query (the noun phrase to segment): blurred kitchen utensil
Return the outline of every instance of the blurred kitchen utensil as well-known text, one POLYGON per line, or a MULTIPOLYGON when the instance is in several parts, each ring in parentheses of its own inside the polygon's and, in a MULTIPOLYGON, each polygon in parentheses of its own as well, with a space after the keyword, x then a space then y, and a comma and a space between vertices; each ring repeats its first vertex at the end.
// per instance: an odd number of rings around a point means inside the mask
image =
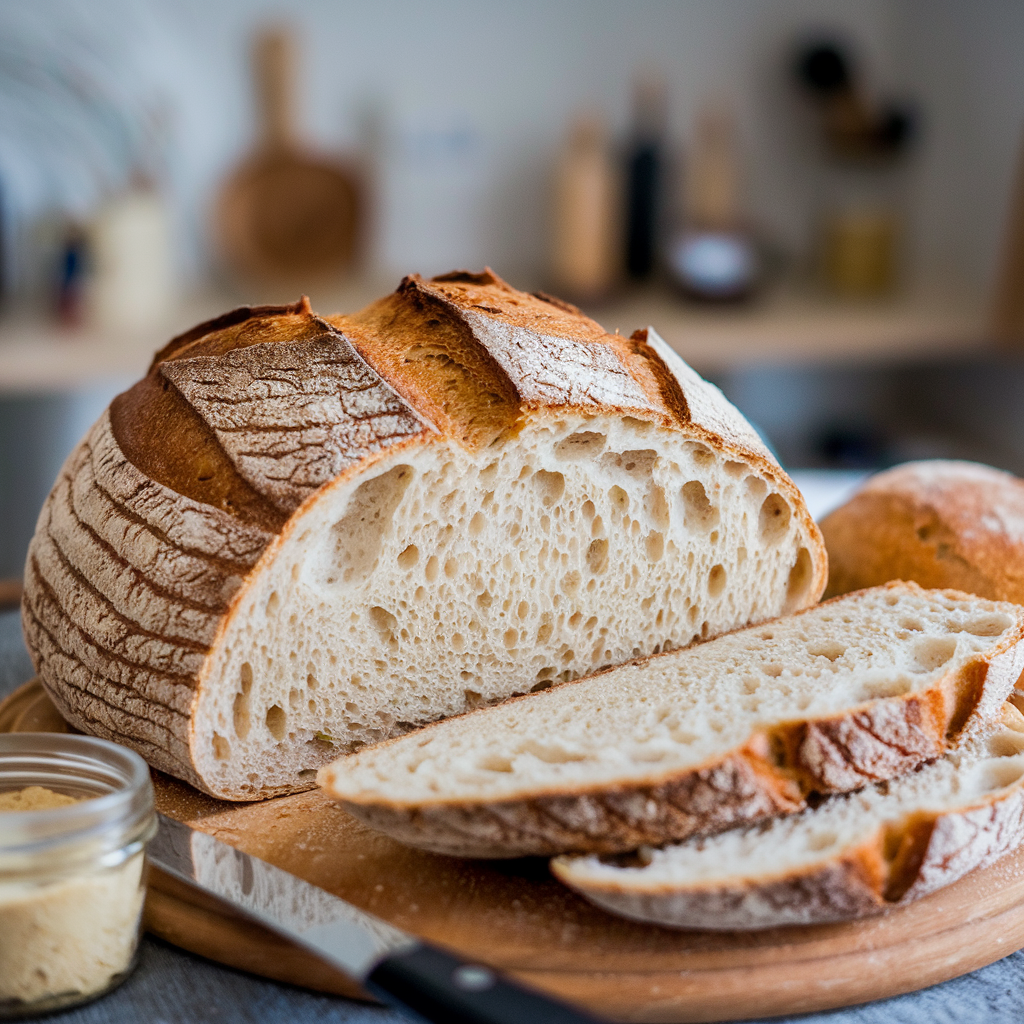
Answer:
POLYGON ((218 200, 217 226, 223 258, 233 270, 249 277, 286 282, 323 278, 350 268, 356 256, 362 207, 359 183, 353 170, 337 158, 310 152, 299 140, 294 118, 294 43, 288 31, 278 28, 259 33, 253 50, 254 74, 259 102, 262 137, 252 152, 225 182, 218 200))
POLYGON ((149 863, 202 896, 227 904, 233 913, 294 942, 332 967, 338 968, 377 997, 416 1019, 450 1024, 597 1024, 596 1018, 518 983, 475 960, 468 960, 420 940, 328 892, 269 863, 176 820, 159 815, 159 831, 149 849, 149 863))

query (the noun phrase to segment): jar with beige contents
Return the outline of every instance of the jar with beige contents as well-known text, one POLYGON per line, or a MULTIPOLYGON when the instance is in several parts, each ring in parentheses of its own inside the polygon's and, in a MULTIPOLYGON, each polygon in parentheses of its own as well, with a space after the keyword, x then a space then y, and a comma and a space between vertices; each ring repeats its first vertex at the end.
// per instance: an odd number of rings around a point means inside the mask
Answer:
POLYGON ((127 976, 135 960, 145 889, 145 846, 156 830, 153 794, 148 768, 138 755, 112 743, 85 736, 28 733, 0 736, 0 1019, 9 1019, 73 1005, 100 996, 127 976))

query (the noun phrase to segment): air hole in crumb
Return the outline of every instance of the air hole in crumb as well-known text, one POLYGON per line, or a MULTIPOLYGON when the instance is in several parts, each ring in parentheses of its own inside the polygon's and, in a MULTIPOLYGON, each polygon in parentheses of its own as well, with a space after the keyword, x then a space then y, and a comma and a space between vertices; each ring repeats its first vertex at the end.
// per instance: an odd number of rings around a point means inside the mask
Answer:
POLYGON ((518 630, 514 629, 508 629, 505 633, 503 639, 505 647, 511 649, 515 647, 519 638, 518 630))
POLYGON ((660 487, 652 487, 650 494, 650 513, 653 524, 661 531, 667 530, 671 524, 671 510, 664 489, 660 487))
POLYGON ((830 662, 834 662, 845 653, 847 647, 837 641, 829 640, 823 640, 808 645, 807 650, 811 656, 819 656, 827 658, 830 662))
POLYGON ((246 662, 240 666, 240 673, 241 689, 243 694, 248 695, 252 689, 253 681, 253 671, 250 663, 246 662))
POLYGON ((570 435, 554 446, 555 455, 559 458, 567 461, 594 457, 604 450, 607 443, 605 435, 596 432, 584 431, 570 435))
POLYGON ((725 588, 726 580, 726 572, 724 568, 721 564, 716 564, 710 571, 708 579, 708 593, 713 598, 719 597, 725 588))
POLYGON ((464 689, 465 707, 471 710, 482 706, 486 703, 480 693, 470 689, 464 689))
POLYGON ((267 727, 273 738, 279 742, 284 739, 286 730, 286 714, 283 708, 276 704, 267 709, 265 721, 267 727))
POLYGON ((764 674, 772 678, 777 678, 781 676, 784 670, 783 664, 773 662, 765 665, 762 670, 764 674))
POLYGON ((924 624, 917 618, 904 617, 900 621, 900 626, 904 629, 912 631, 924 631, 924 624))
POLYGON ((275 616, 280 606, 280 598, 276 590, 272 592, 267 601, 266 608, 266 614, 267 618, 275 616))
POLYGON ((624 514, 629 510, 629 499, 628 495, 624 489, 616 485, 611 488, 608 493, 609 498, 612 508, 624 514))
POLYGON ((541 497, 542 503, 545 507, 552 507, 562 496, 565 489, 565 482, 564 477, 561 473, 538 470, 534 476, 534 483, 541 497))
POLYGON ((405 465, 399 465, 380 475, 364 482, 353 493, 344 516, 331 529, 333 551, 323 571, 323 582, 332 583, 337 581, 352 582, 368 576, 376 560, 393 515, 413 477, 412 467, 405 465))
POLYGON ((773 492, 767 496, 761 506, 759 514, 759 529, 761 540, 766 543, 776 543, 785 535, 788 530, 791 517, 791 509, 788 503, 777 493, 773 492))
POLYGON ((476 512, 470 521, 468 531, 471 536, 475 537, 480 535, 484 531, 486 524, 486 518, 482 512, 476 512))
POLYGON ((811 584, 813 574, 810 553, 806 547, 801 547, 798 552, 797 557, 788 575, 786 597, 784 611, 788 612, 795 611, 804 603, 811 584))
POLYGON ((215 759, 221 761, 227 761, 230 757, 230 745, 227 739, 217 733, 214 733, 212 743, 215 759))
POLYGON ((398 556, 397 561, 400 568, 404 570, 409 570, 416 564, 419 558, 419 551, 416 545, 412 544, 406 547, 398 556))
POLYGON ((956 652, 957 642, 954 637, 924 637, 913 646, 914 670, 919 671, 931 671, 940 667, 948 662, 956 652))
POLYGON ((746 463, 734 461, 725 461, 724 468, 726 474, 736 479, 749 471, 749 467, 746 463))
POLYGON ((512 760, 497 754, 491 754, 485 756, 478 762, 478 766, 483 770, 495 772, 509 773, 513 771, 512 760))
POLYGON ((764 480, 758 477, 752 475, 747 477, 745 484, 746 489, 748 493, 754 500, 758 500, 764 495, 767 490, 767 486, 764 480))
POLYGON ((996 613, 973 619, 963 626, 963 631, 976 636, 990 637, 999 635, 1011 626, 1012 620, 1007 616, 1000 613, 996 613))
POLYGON ((688 446, 692 457, 695 463, 700 466, 710 466, 714 461, 714 456, 711 450, 705 446, 697 443, 690 443, 688 446))
POLYGON ((688 529, 709 531, 718 524, 720 517, 718 509, 713 506, 708 498, 703 484, 699 481, 690 481, 682 486, 681 493, 684 504, 684 523, 688 529))
POLYGON ((251 726, 251 719, 249 707, 249 699, 246 693, 240 692, 235 695, 233 707, 233 724, 235 733, 238 738, 243 740, 248 736, 251 726))
POLYGON ((598 539, 591 542, 586 553, 586 563, 591 574, 596 575, 604 572, 608 563, 608 556, 609 544, 607 540, 602 539, 598 539))
POLYGON ((875 680, 866 683, 863 689, 863 699, 874 699, 901 696, 913 690, 913 683, 909 678, 899 676, 894 678, 875 680))
POLYGON ((439 574, 439 561, 437 557, 432 555, 428 560, 425 566, 424 574, 428 582, 435 582, 439 574))
POLYGON ((658 562, 663 556, 664 550, 664 537, 662 533, 658 532, 651 532, 647 537, 645 543, 647 559, 652 562, 658 562))
POLYGON ((382 607, 378 606, 371 606, 368 613, 372 625, 381 635, 391 640, 395 640, 395 632, 398 622, 397 618, 390 612, 382 607))

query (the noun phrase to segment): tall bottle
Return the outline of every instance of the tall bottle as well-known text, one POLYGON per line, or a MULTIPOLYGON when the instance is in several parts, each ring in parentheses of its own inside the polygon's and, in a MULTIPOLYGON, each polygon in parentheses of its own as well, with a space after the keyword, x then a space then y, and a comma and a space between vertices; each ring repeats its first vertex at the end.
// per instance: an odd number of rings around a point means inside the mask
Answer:
POLYGON ((637 79, 634 88, 633 127, 626 160, 626 215, 625 264, 628 275, 638 281, 649 279, 655 270, 659 248, 665 154, 666 90, 664 80, 658 76, 646 75, 637 79))
POLYGON ((620 272, 621 222, 619 211, 621 188, 617 171, 613 163, 605 124, 597 114, 585 114, 574 119, 557 166, 552 224, 551 271, 556 291, 581 301, 594 301, 605 297, 615 284, 620 272))

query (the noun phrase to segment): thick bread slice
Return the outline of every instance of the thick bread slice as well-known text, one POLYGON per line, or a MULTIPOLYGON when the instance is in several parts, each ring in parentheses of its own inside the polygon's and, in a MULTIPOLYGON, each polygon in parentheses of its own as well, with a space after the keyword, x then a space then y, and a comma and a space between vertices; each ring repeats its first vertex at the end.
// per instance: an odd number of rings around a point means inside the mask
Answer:
POLYGON ((833 797, 801 814, 656 850, 644 848, 635 855, 608 862, 596 856, 555 858, 551 866, 557 878, 602 908, 632 919, 687 929, 758 929, 784 925, 832 922, 870 915, 917 899, 995 861, 1024 841, 1024 716, 1008 703, 999 724, 953 753, 906 776, 842 797, 833 797))
POLYGON ((614 336, 558 300, 525 295, 487 273, 404 280, 396 293, 352 317, 319 318, 306 305, 238 310, 176 339, 157 355, 148 376, 116 400, 68 460, 40 516, 26 570, 23 625, 40 676, 66 719, 83 730, 134 746, 154 765, 222 798, 251 799, 310 787, 318 769, 342 752, 407 731, 413 726, 815 603, 826 579, 824 548, 799 494, 738 412, 649 332, 614 336))
POLYGON ((1024 607, 982 600, 954 591, 926 591, 911 583, 896 583, 824 603, 801 613, 428 727, 420 732, 342 758, 320 772, 320 784, 352 814, 401 841, 436 852, 475 857, 505 857, 573 851, 618 852, 717 831, 803 807, 805 794, 843 792, 900 775, 941 754, 964 726, 994 716, 1024 669, 1024 607))
POLYGON ((874 476, 845 504, 826 517, 821 525, 829 555, 829 593, 839 594, 896 579, 913 580, 927 587, 951 587, 992 599, 1024 603, 1024 480, 988 466, 964 461, 928 460, 903 464, 874 476))

